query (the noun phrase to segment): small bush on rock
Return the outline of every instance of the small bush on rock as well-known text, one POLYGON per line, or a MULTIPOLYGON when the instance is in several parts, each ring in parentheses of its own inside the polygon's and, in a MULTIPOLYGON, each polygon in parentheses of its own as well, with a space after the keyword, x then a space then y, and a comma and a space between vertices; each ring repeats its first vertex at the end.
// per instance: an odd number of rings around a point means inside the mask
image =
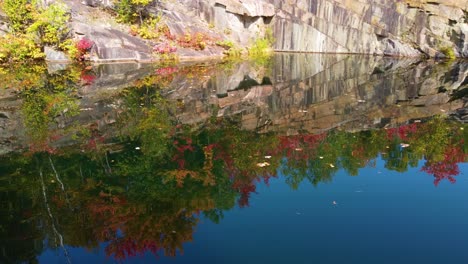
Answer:
POLYGON ((41 59, 45 57, 42 51, 43 47, 47 45, 62 50, 66 47, 69 30, 68 26, 69 16, 67 8, 64 4, 58 2, 43 8, 39 5, 37 0, 4 0, 0 2, 0 7, 7 15, 11 26, 12 32, 0 40, 0 59, 2 62, 11 61, 19 61, 31 59, 41 59))

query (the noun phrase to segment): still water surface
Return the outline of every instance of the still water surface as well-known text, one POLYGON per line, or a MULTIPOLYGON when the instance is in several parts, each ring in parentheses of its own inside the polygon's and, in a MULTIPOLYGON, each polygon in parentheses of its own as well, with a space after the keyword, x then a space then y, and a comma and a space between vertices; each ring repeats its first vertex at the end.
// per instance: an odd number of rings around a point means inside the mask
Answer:
POLYGON ((283 55, 261 64, 245 62, 234 64, 158 67, 126 65, 99 66, 91 70, 71 67, 64 69, 9 69, 17 74, 5 76, 0 104, 3 131, 0 161, 0 263, 468 263, 468 203, 467 126, 440 116, 462 106, 459 100, 447 101, 464 88, 468 64, 461 62, 443 63, 385 60, 378 58, 283 55))

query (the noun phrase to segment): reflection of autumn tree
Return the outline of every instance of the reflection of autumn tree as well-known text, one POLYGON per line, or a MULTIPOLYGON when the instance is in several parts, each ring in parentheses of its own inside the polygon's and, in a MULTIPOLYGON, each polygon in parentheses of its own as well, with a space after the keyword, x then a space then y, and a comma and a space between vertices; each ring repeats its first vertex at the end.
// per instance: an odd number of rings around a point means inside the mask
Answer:
POLYGON ((0 66, 0 77, 2 81, 0 84, 0 88, 10 89, 14 89, 18 91, 26 90, 32 88, 42 87, 46 79, 45 77, 47 73, 47 68, 45 64, 9 64, 0 66))
POLYGON ((128 257, 138 255, 149 251, 155 254, 160 250, 164 250, 165 254, 169 256, 175 256, 177 250, 182 251, 184 242, 191 240, 193 229, 197 222, 191 211, 176 207, 171 203, 162 203, 158 201, 154 201, 154 205, 135 203, 116 196, 106 195, 101 193, 100 199, 88 205, 91 215, 91 220, 95 225, 94 234, 99 241, 108 241, 109 245, 106 248, 106 253, 118 259, 124 259, 128 257))
POLYGON ((408 141, 411 143, 411 147, 417 155, 423 157, 427 160, 435 161, 439 161, 443 159, 444 151, 447 145, 451 143, 452 138, 451 137, 452 132, 449 129, 446 122, 445 122, 440 118, 436 118, 420 126, 417 131, 413 133, 408 141))
POLYGON ((242 131, 227 123, 223 123, 220 130, 217 125, 212 129, 208 129, 202 132, 198 137, 200 143, 207 145, 206 149, 210 149, 213 151, 206 157, 211 156, 215 160, 215 164, 221 164, 216 170, 215 175, 220 175, 232 181, 232 189, 236 191, 240 196, 238 202, 241 207, 248 206, 250 195, 256 191, 256 183, 260 181, 268 182, 269 178, 276 176, 276 169, 281 161, 279 156, 272 157, 278 143, 276 136, 269 134, 258 135, 247 131, 242 131), (257 164, 266 162, 269 164, 263 167, 257 164), (272 156, 268 159, 264 157, 272 156))
POLYGON ((450 181, 451 183, 455 183, 456 181, 454 177, 460 173, 459 168, 457 163, 464 162, 466 158, 466 154, 464 154, 460 146, 448 146, 444 154, 444 159, 441 161, 429 161, 423 166, 422 171, 426 172, 430 174, 433 174, 435 178, 434 183, 437 186, 441 180, 446 179, 450 181))
MULTIPOLYGON (((163 250, 165 255, 172 256, 183 251, 183 243, 191 240, 194 228, 198 221, 200 213, 232 208, 236 195, 230 187, 230 181, 219 179, 216 186, 204 184, 196 179, 187 179, 182 188, 173 182, 164 183, 161 175, 155 172, 158 167, 165 164, 154 164, 153 170, 145 171, 135 170, 136 174, 132 173, 121 178, 118 165, 110 178, 99 165, 99 161, 92 156, 79 159, 75 156, 54 156, 55 167, 65 186, 66 194, 54 180, 52 167, 42 167, 49 205, 56 225, 53 229, 48 214, 40 203, 29 210, 28 216, 37 215, 37 219, 46 225, 41 227, 36 241, 41 241, 48 237, 49 247, 57 248, 54 228, 60 231, 67 245, 95 248, 102 242, 107 242, 106 252, 118 260, 148 252, 156 253, 163 250), (80 175, 80 167, 89 168, 80 175)), ((35 159, 23 166, 26 177, 24 185, 34 189, 32 193, 22 194, 30 201, 34 201, 30 198, 34 195, 40 197, 40 184, 36 181, 31 181, 37 172, 34 164, 48 164, 48 155, 35 155, 35 159)), ((141 159, 124 157, 128 155, 146 157, 141 153, 126 152, 110 156, 118 162, 132 161, 141 159)), ((12 225, 21 215, 11 214, 12 225)), ((28 222, 28 226, 35 229, 37 222, 28 222)), ((20 211, 27 204, 23 202, 17 207, 20 211)), ((1 172, 12 174, 16 171, 8 169, 1 172)), ((132 164, 136 169, 139 164, 132 164)), ((21 227, 27 231, 31 228, 21 227)), ((14 185, 14 189, 22 187, 14 185)), ((9 238, 11 234, 3 234, 9 238)), ((15 197, 5 197, 11 200, 15 197)), ((35 232, 29 231, 30 236, 35 232)), ((9 227, 10 231, 16 229, 9 227)))
POLYGON ((2 184, 0 191, 1 202, 0 211, 0 263, 38 263, 37 257, 43 249, 41 242, 42 232, 39 227, 40 218, 37 213, 38 205, 36 201, 40 198, 39 193, 34 187, 38 182, 29 180, 27 176, 22 173, 22 169, 17 169, 26 165, 21 157, 14 157, 7 163, 8 159, 0 158, 0 180, 2 184))
POLYGON ((459 174, 457 163, 462 162, 466 160, 466 154, 463 149, 465 134, 464 130, 458 129, 459 124, 455 123, 451 123, 441 118, 434 118, 427 122, 405 125, 401 127, 387 130, 387 136, 391 142, 389 149, 387 155, 383 156, 386 161, 386 168, 393 169, 402 172, 407 170, 409 166, 416 167, 419 159, 425 159, 426 162, 422 170, 430 174, 433 174, 435 178, 434 183, 436 185, 443 179, 447 179, 452 182, 456 182, 454 176, 459 174))
POLYGON ((327 133, 318 135, 300 135, 282 138, 282 142, 279 151, 283 153, 288 158, 283 161, 282 172, 286 175, 288 184, 294 189, 298 188, 299 184, 306 179, 314 185, 323 182, 331 181, 334 174, 341 168, 351 175, 358 175, 358 169, 367 166, 371 160, 377 156, 380 150, 375 146, 383 143, 380 136, 377 132, 373 131, 362 133, 347 133, 343 131, 331 131, 327 133))
POLYGON ((154 157, 160 157, 164 155, 168 152, 169 140, 168 142, 169 131, 171 127, 171 121, 169 115, 171 106, 166 101, 162 99, 160 94, 161 89, 154 85, 143 85, 141 86, 129 87, 122 91, 119 97, 125 101, 122 104, 121 113, 117 122, 122 137, 128 137, 132 140, 137 140, 141 142, 141 148, 143 152, 154 157))
POLYGON ((318 153, 324 151, 319 148, 326 137, 326 133, 320 135, 300 135, 280 138, 280 146, 277 150, 277 153, 286 157, 283 161, 282 168, 282 172, 286 177, 286 181, 293 189, 297 189, 301 182, 306 179, 315 185, 319 180, 324 180, 330 176, 330 168, 329 164, 332 164, 331 159, 335 162, 334 153, 328 152, 326 158, 323 155, 321 160, 318 153), (316 175, 323 177, 317 181, 316 175), (323 166, 327 161, 328 163, 327 167, 323 166), (316 156, 317 159, 313 160, 316 156))
POLYGON ((426 123, 414 123, 384 130, 375 130, 356 133, 349 133, 337 130, 320 135, 300 135, 285 137, 280 137, 280 144, 274 153, 287 157, 282 162, 281 170, 290 186, 295 189, 306 179, 314 185, 331 180, 333 176, 339 169, 344 169, 349 175, 357 175, 360 168, 373 164, 373 160, 381 154, 387 169, 403 172, 410 167, 416 167, 420 159, 426 159, 426 165, 423 170, 432 174, 436 177, 436 183, 445 178, 453 181, 453 176, 459 173, 456 163, 464 161, 466 157, 463 147, 463 130, 458 129, 458 124, 451 123, 441 118, 435 118, 426 123))
POLYGON ((420 157, 416 156, 411 149, 404 149, 398 144, 392 143, 394 144, 389 144, 390 146, 382 156, 385 161, 385 168, 396 171, 401 172, 405 172, 410 167, 416 167, 420 157))
MULTIPOLYGON (((77 83, 79 79, 79 69, 75 67, 69 67, 69 68, 50 74, 45 71, 34 70, 35 78, 29 74, 25 76, 32 78, 28 81, 23 81, 20 86, 14 87, 20 91, 23 102, 21 109, 24 124, 31 139, 31 145, 30 147, 32 152, 41 151, 53 152, 54 150, 51 143, 62 136, 64 126, 71 118, 79 113, 79 107, 77 95, 77 83)), ((22 76, 16 76, 15 81, 22 80, 22 76)), ((32 66, 33 69, 41 69, 40 66, 32 66)))

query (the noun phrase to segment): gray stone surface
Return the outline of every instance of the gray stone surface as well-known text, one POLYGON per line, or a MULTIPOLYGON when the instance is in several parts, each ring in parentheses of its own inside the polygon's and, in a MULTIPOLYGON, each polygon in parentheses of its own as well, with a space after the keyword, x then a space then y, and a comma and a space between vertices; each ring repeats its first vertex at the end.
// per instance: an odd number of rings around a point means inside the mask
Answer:
POLYGON ((375 54, 394 56, 418 56, 443 57, 442 48, 452 49, 457 56, 468 57, 468 46, 467 1, 452 1, 446 0, 434 1, 416 0, 418 1, 370 0, 351 1, 347 0, 319 0, 315 1, 301 0, 282 1, 278 0, 258 0, 252 5, 252 1, 228 0, 202 0, 198 1, 180 0, 188 10, 195 10, 197 15, 214 25, 217 29, 231 32, 227 37, 236 41, 243 45, 250 45, 254 39, 264 35, 266 28, 272 28, 276 40, 275 49, 285 51, 356 53, 375 54), (273 7, 275 14, 270 13, 273 7))
POLYGON ((7 33, 8 33, 10 29, 9 30, 8 20, 6 15, 0 8, 0 37, 3 36, 7 33))
POLYGON ((142 62, 154 60, 152 53, 152 49, 151 44, 131 35, 116 29, 97 25, 91 26, 87 24, 79 22, 75 22, 72 24, 75 33, 94 42, 94 44, 90 52, 91 60, 97 62, 126 61, 135 61, 142 62))
POLYGON ((275 7, 271 4, 265 2, 253 0, 245 0, 241 1, 235 0, 216 0, 214 3, 225 7, 226 11, 235 14, 243 16, 252 17, 273 17, 275 14, 275 7))
MULTIPOLYGON (((328 53, 356 53, 411 57, 415 56, 446 57, 444 50, 452 50, 457 57, 468 57, 468 1, 450 0, 427 1, 423 0, 361 0, 357 1, 345 0, 220 0, 180 0, 176 1, 155 1, 145 11, 156 15, 162 14, 173 35, 178 36, 188 33, 202 32, 211 38, 232 40, 242 47, 249 47, 260 37, 264 37, 269 28, 275 37, 274 49, 281 51, 323 52, 328 53)), ((98 61, 127 60, 143 61, 152 60, 151 50, 146 41, 137 38, 126 33, 125 26, 113 24, 109 19, 103 18, 98 22, 91 21, 97 6, 114 8, 115 0, 72 0, 67 3, 72 7, 73 27, 78 36, 85 35, 97 43, 92 60, 98 61)), ((210 52, 192 53, 189 57, 220 56, 223 50, 211 50, 210 52)))
POLYGON ((466 40, 459 41, 466 36, 462 32, 467 24, 463 15, 466 10, 466 1, 412 1, 374 0, 351 1, 341 0, 336 1, 330 0, 306 1, 305 0, 281 1, 270 0, 266 2, 274 2, 279 9, 273 21, 275 36, 277 40, 275 47, 281 50, 299 50, 319 52, 330 52, 336 51, 355 53, 381 54, 395 56, 413 56, 422 53, 431 56, 440 55, 438 51, 443 47, 451 48, 460 56, 466 53, 466 40), (415 2, 419 2, 418 6, 410 4, 415 2))
POLYGON ((101 6, 104 7, 114 7, 115 3, 115 1, 113 0, 83 0, 82 3, 82 4, 93 7, 101 6))
POLYGON ((70 59, 64 52, 60 51, 57 50, 51 47, 46 46, 44 49, 44 52, 46 57, 46 61, 55 62, 66 62, 70 61, 70 59))

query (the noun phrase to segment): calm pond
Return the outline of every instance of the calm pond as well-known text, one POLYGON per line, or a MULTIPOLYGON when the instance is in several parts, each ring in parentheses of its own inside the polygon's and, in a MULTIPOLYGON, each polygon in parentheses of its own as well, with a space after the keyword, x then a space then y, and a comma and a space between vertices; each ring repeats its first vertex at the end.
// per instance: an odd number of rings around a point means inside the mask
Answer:
POLYGON ((448 117, 462 106, 468 83, 468 61, 442 62, 386 59, 375 57, 282 54, 261 62, 182 64, 167 67, 135 64, 81 65, 43 65, 13 66, 1 69, 0 116, 0 263, 349 263, 468 263, 468 146, 468 125, 453 120, 464 116, 448 117))

